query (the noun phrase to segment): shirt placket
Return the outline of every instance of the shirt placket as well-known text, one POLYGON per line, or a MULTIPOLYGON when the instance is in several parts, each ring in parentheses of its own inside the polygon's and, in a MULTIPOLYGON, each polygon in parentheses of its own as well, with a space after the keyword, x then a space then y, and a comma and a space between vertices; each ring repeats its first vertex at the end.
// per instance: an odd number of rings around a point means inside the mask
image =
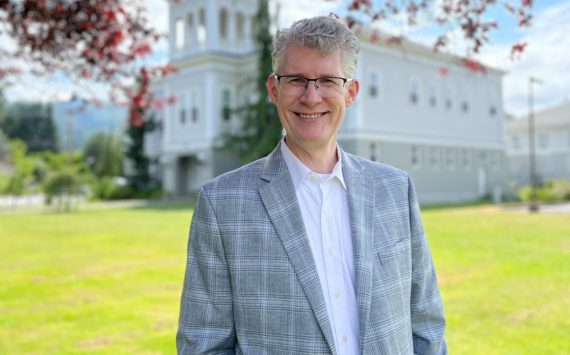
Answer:
MULTIPOLYGON (((340 249, 340 237, 341 233, 332 222, 336 218, 340 218, 335 214, 334 205, 335 200, 331 198, 332 189, 335 182, 332 178, 321 183, 320 187, 322 195, 321 220, 321 228, 323 248, 325 252, 325 258, 324 258, 328 289, 328 295, 332 309, 333 318, 343 319, 347 319, 347 304, 342 290, 344 289, 344 276, 342 268, 342 254, 340 249)), ((350 347, 351 338, 350 340, 348 325, 334 319, 332 322, 334 329, 337 346, 340 355, 346 352, 350 347)))

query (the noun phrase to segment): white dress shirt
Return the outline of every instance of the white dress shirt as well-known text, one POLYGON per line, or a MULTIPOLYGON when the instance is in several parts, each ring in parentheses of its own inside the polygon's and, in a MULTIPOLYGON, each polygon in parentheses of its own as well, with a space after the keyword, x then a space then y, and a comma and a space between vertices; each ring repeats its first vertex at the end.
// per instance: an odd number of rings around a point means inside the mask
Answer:
POLYGON ((337 145, 337 153, 338 159, 331 174, 321 174, 313 172, 297 158, 282 140, 281 151, 291 176, 296 193, 317 270, 327 309, 328 316, 334 337, 338 355, 353 354, 359 354, 359 324, 355 291, 355 278, 352 240, 351 235, 346 187, 343 176, 340 151, 337 145))

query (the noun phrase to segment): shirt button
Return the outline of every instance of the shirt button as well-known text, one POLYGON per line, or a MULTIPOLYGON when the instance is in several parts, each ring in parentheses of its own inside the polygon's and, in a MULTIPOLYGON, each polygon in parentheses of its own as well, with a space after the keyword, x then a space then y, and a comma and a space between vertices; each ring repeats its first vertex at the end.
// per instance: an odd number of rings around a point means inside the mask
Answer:
POLYGON ((334 247, 329 247, 329 249, 328 250, 330 255, 333 256, 335 254, 336 248, 334 247))
POLYGON ((341 295, 341 292, 340 291, 336 291, 335 294, 334 293, 336 299, 339 299, 341 295))
POLYGON ((342 339, 342 340, 345 344, 348 340, 348 337, 347 336, 343 336, 342 339))
POLYGON ((314 175, 310 175, 309 178, 310 181, 315 182, 319 179, 314 175))

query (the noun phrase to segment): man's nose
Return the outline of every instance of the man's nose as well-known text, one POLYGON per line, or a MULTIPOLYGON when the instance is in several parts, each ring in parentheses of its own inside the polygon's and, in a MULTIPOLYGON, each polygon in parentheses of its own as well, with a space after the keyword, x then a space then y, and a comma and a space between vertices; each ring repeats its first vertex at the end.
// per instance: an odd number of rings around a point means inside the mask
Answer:
POLYGON ((318 102, 322 100, 316 81, 309 81, 305 90, 302 96, 301 97, 301 101, 304 102, 310 103, 314 102, 318 102))

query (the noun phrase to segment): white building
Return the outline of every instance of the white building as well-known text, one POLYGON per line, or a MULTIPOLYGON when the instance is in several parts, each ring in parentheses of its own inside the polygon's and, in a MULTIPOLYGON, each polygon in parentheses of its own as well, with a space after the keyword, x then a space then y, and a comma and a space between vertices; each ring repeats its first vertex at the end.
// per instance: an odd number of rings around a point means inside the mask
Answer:
MULTIPOLYGON (((373 160, 384 162, 404 169, 413 176, 421 203, 465 201, 492 195, 504 188, 506 178, 501 76, 503 72, 489 68, 483 73, 469 70, 458 57, 433 52, 430 48, 411 43, 390 46, 382 43, 370 43, 363 34, 360 57, 355 77, 361 82, 361 90, 355 104, 349 110, 339 134, 339 142, 345 150, 373 160)), ((146 146, 148 154, 159 163, 156 167, 167 193, 178 196, 193 192, 206 181, 225 171, 236 167, 240 164, 230 153, 217 150, 220 134, 226 130, 239 128, 238 119, 228 114, 227 108, 236 107, 250 98, 255 75, 255 59, 252 18, 256 10, 256 0, 193 0, 180 3, 170 2, 170 62, 179 69, 176 75, 154 85, 154 91, 160 96, 178 96, 177 103, 157 113, 162 127, 147 137, 146 146)))
MULTIPOLYGON (((543 182, 549 179, 565 179, 570 180, 570 101, 534 114, 535 138, 535 162, 537 181, 543 182)), ((527 116, 508 120, 506 124, 506 130, 508 138, 509 174, 510 182, 519 186, 529 184, 530 179, 529 166, 529 118, 527 116)))

